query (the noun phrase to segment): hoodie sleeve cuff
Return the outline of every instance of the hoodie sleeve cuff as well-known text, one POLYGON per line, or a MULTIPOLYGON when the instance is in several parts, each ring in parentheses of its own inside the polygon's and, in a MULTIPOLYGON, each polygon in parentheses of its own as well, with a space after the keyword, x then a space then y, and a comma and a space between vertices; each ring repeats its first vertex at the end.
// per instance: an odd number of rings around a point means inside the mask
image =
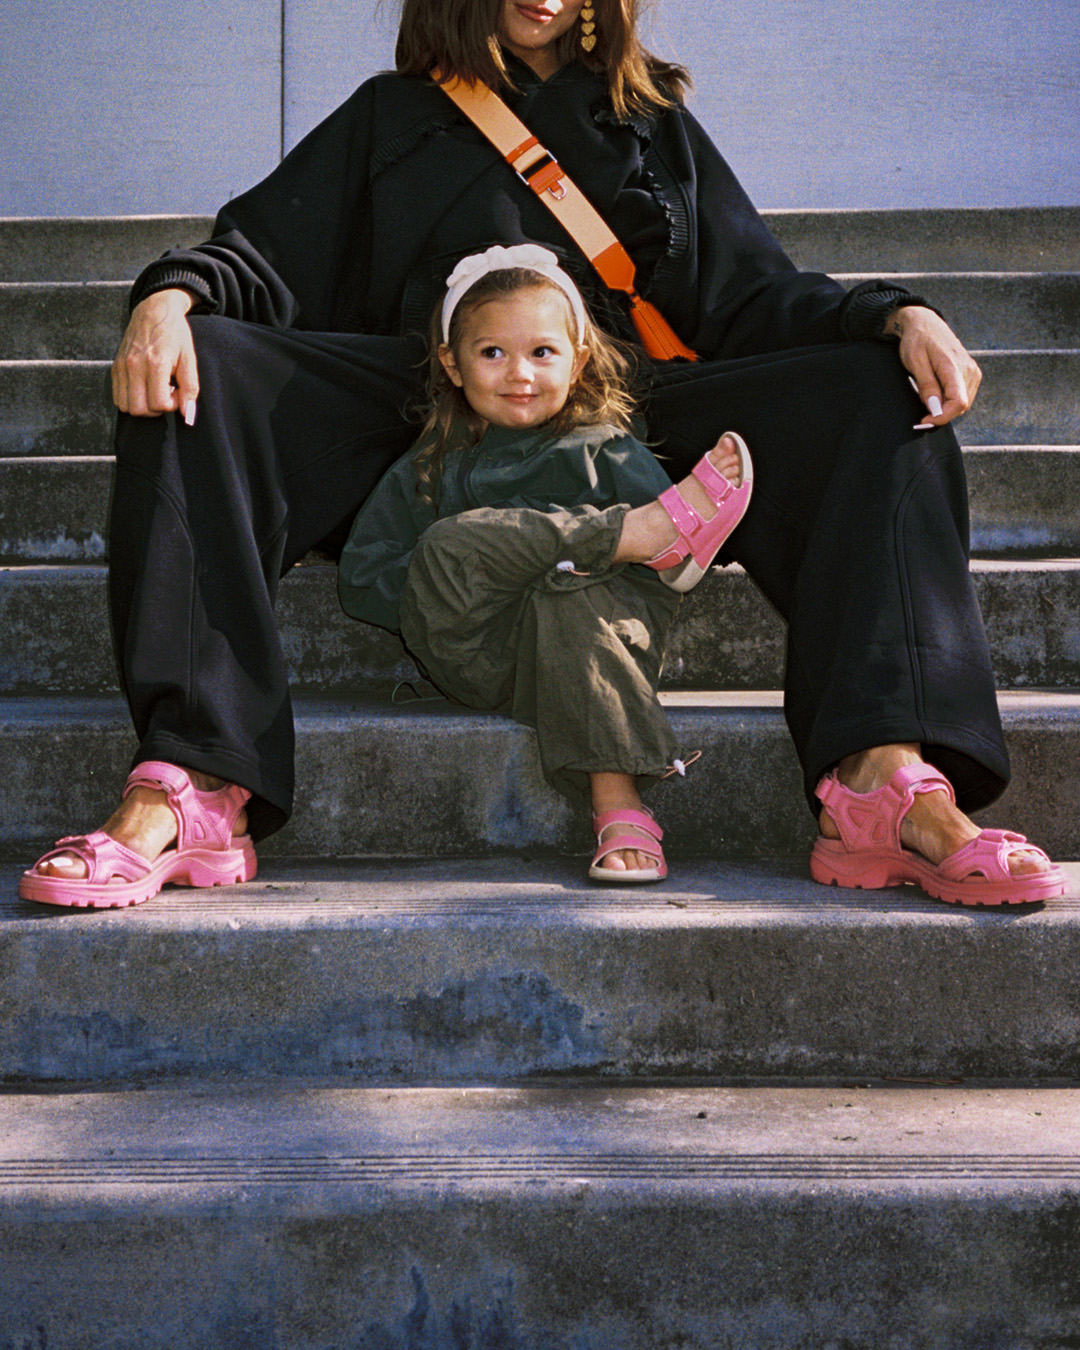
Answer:
POLYGON ((884 324, 896 309, 909 306, 925 307, 942 317, 941 312, 924 298, 898 286, 879 280, 862 283, 851 290, 845 300, 841 321, 843 333, 848 340, 896 342, 897 338, 883 333, 884 324))

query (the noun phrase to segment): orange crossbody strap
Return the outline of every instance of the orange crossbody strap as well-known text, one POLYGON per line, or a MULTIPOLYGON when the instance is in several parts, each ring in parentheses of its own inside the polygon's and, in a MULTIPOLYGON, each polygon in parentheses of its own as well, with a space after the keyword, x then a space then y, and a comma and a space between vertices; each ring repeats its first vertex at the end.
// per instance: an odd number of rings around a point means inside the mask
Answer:
POLYGON ((477 126, 515 171, 551 211, 588 258, 608 288, 624 291, 630 299, 631 315, 647 354, 655 358, 697 360, 697 355, 680 340, 656 307, 636 294, 634 262, 597 211, 551 155, 497 94, 481 81, 471 85, 455 77, 444 83, 437 69, 431 75, 461 111, 477 126))

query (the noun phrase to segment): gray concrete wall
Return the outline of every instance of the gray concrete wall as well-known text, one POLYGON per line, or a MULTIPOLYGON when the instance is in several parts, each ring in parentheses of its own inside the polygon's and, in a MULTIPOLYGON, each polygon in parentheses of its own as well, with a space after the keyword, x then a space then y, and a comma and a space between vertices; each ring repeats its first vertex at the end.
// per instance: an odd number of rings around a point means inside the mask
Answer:
MULTIPOLYGON (((689 63, 697 78, 692 104, 762 207, 845 207, 1059 205, 1080 203, 1080 0, 804 0, 729 0, 722 8, 659 0, 649 21, 652 45, 689 63)), ((126 0, 0 0, 0 215, 209 211, 259 177, 365 76, 390 64, 396 20, 396 0, 126 0)))

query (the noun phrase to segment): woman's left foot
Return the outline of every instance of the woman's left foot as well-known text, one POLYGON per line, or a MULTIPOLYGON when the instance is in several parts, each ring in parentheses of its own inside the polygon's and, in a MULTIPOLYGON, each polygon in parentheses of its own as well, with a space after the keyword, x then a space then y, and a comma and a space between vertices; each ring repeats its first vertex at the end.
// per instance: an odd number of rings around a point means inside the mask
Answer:
POLYGON ((819 820, 821 834, 811 855, 811 873, 817 881, 871 889, 912 881, 939 900, 968 905, 994 905, 1043 901, 1065 893, 1065 877, 1042 850, 1028 843, 1024 836, 1007 831, 982 830, 956 807, 953 791, 944 777, 923 762, 916 746, 893 746, 850 757, 820 783, 817 793, 824 805, 819 820))

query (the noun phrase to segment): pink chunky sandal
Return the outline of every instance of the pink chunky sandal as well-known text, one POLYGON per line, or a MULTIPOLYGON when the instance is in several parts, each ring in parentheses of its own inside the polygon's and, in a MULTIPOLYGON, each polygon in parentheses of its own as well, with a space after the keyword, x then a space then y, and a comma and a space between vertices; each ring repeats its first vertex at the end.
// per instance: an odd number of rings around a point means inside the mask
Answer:
POLYGON ((663 836, 663 831, 647 808, 640 811, 628 808, 611 810, 593 816, 593 827, 599 845, 590 865, 588 877, 593 880, 623 884, 631 884, 663 880, 667 875, 667 868, 660 842, 663 836), (601 867, 602 860, 610 854, 630 848, 657 859, 655 867, 642 869, 618 870, 601 867), (655 843, 639 835, 622 834, 601 843, 601 835, 608 826, 616 823, 635 826, 645 831, 655 843))
POLYGON ((706 454, 691 471, 718 510, 707 521, 688 503, 676 485, 668 489, 658 498, 678 531, 678 538, 673 544, 647 561, 646 565, 661 572, 661 580, 674 590, 685 594, 702 580, 717 553, 744 516, 750 501, 753 482, 752 464, 746 442, 734 432, 724 432, 735 442, 741 462, 738 485, 720 474, 706 454))
POLYGON ((1065 877, 1056 865, 1043 872, 1012 877, 1008 867, 1009 856, 1020 851, 1031 851, 1050 861, 1046 854, 1028 843, 1023 835, 989 828, 938 865, 900 844, 900 825, 919 793, 943 790, 955 801, 952 787, 939 772, 924 763, 899 769, 886 784, 871 793, 859 794, 841 785, 834 771, 822 778, 815 792, 840 831, 840 841, 818 836, 810 857, 810 872, 815 881, 846 887, 877 889, 911 882, 933 897, 950 904, 990 906, 1039 902, 1065 893, 1065 877))
POLYGON ((233 825, 251 793, 235 784, 204 792, 196 788, 185 770, 163 762, 146 762, 137 766, 125 783, 124 798, 138 785, 168 792, 168 803, 177 820, 178 839, 152 863, 101 831, 62 839, 20 879, 19 894, 24 899, 53 905, 83 908, 110 908, 137 905, 156 895, 167 882, 177 882, 199 888, 251 880, 257 873, 257 860, 250 836, 232 836, 233 825), (41 863, 63 854, 72 854, 86 862, 88 877, 70 879, 41 875, 37 870, 41 863))

